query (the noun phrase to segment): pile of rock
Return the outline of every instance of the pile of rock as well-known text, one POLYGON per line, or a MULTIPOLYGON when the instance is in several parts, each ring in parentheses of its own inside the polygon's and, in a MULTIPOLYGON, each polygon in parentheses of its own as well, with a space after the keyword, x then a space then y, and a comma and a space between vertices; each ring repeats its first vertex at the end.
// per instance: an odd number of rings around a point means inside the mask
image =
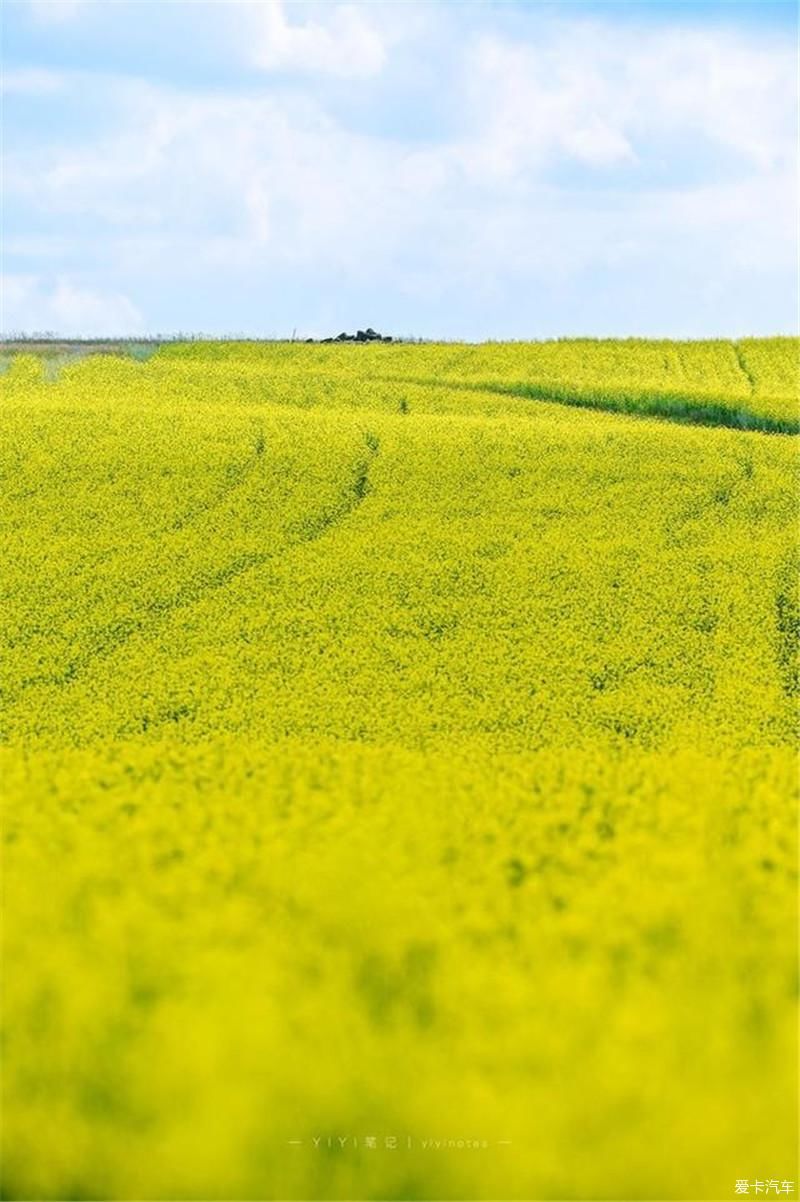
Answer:
MULTIPOLYGON (((343 332, 334 338, 332 337, 321 339, 321 343, 358 342, 392 342, 392 336, 388 335, 382 335, 370 327, 365 330, 359 330, 354 334, 350 334, 343 332)), ((307 339, 306 342, 313 342, 313 339, 307 339)))

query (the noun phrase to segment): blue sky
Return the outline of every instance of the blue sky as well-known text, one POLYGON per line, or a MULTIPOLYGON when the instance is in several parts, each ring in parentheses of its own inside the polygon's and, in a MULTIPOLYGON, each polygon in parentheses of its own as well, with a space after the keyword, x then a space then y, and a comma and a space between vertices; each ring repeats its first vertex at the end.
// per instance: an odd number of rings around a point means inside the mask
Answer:
POLYGON ((795 332, 797 321, 797 16, 795 4, 582 2, 294 3, 277 0, 7 0, 2 10, 4 179, 2 330, 82 335, 196 332, 269 336, 322 336, 367 325, 399 335, 453 338, 542 338, 573 334, 694 337, 795 332))

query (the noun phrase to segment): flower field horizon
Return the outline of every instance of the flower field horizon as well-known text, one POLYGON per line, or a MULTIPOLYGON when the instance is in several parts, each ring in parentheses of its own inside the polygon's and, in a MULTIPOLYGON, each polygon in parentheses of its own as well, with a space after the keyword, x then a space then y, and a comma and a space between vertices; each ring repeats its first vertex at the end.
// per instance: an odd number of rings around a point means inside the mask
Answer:
POLYGON ((236 342, 164 344, 145 358, 101 354, 44 365, 40 354, 10 354, 0 381, 7 564, 3 613, 3 1198, 16 1199, 721 1199, 742 1178, 797 1181, 797 705, 800 689, 797 510, 798 338, 727 341, 569 340, 541 343, 347 346, 236 342))

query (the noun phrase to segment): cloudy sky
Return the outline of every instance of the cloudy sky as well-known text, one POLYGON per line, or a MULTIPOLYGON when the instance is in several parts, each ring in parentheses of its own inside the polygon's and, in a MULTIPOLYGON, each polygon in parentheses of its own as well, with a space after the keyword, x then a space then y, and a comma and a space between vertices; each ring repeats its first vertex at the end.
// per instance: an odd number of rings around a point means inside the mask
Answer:
POLYGON ((699 336, 794 332, 797 319, 797 20, 795 3, 515 2, 294 3, 278 0, 5 0, 2 68, 4 171, 2 330, 84 335, 194 331, 272 336, 318 336, 367 325, 396 334, 454 338, 541 338, 565 334, 699 336))

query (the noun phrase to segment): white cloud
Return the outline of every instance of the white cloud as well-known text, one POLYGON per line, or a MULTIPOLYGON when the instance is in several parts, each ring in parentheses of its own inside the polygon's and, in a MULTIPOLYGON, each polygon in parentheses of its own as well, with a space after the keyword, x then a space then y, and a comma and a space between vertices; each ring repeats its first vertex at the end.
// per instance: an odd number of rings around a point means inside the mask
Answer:
POLYGON ((628 139, 621 130, 614 127, 593 114, 584 122, 565 132, 563 140, 563 147, 567 154, 588 166, 597 167, 613 166, 627 160, 632 162, 636 156, 628 139))
POLYGON ((761 170, 796 162, 796 56, 792 47, 762 35, 745 36, 724 30, 633 28, 583 20, 554 23, 547 36, 534 42, 513 44, 497 36, 479 37, 468 56, 466 89, 475 132, 462 145, 463 161, 476 172, 509 178, 562 157, 593 167, 609 167, 649 155, 659 142, 666 142, 677 166, 693 148, 731 151, 761 170))
POLYGON ((252 19, 246 24, 250 33, 249 50, 253 63, 266 70, 277 70, 304 73, 318 73, 344 77, 366 77, 380 73, 386 58, 386 50, 383 39, 365 15, 365 9, 347 4, 329 4, 320 8, 318 14, 308 15, 307 6, 294 6, 287 12, 281 0, 263 0, 259 4, 245 6, 245 15, 252 19), (296 12, 306 18, 297 22, 290 19, 296 12))
MULTIPOLYGON (((573 163, 607 177, 620 166, 642 172, 637 191, 620 190, 627 198, 621 212, 649 212, 654 202, 653 184, 647 185, 648 162, 659 161, 661 139, 678 170, 684 155, 738 152, 740 184, 751 176, 760 180, 758 189, 737 191, 736 220, 742 228, 760 221, 755 204, 776 203, 794 159, 791 117, 779 117, 788 89, 785 52, 731 37, 710 40, 703 32, 685 35, 679 63, 676 42, 662 36, 589 30, 577 21, 569 34, 562 23, 536 46, 482 37, 464 59, 464 131, 428 145, 355 133, 328 115, 313 93, 271 91, 263 95, 187 94, 144 83, 101 84, 128 117, 108 139, 49 150, 8 155, 7 188, 40 212, 87 215, 118 229, 241 239, 282 260, 335 259, 363 271, 365 243, 382 252, 425 234, 436 238, 454 222, 468 227, 520 212, 533 230, 550 206, 543 188, 554 165, 573 163)), ((692 196, 704 196, 715 182, 713 168, 690 186, 668 178, 660 207, 665 219, 712 222, 714 214, 692 196)), ((592 206, 591 189, 583 189, 583 207, 592 206)))
POLYGON ((51 332, 64 337, 80 337, 90 335, 124 336, 141 332, 144 326, 142 314, 126 296, 114 291, 101 291, 77 285, 68 278, 60 277, 50 284, 41 276, 30 274, 8 274, 0 282, 2 305, 2 326, 4 334, 21 331, 51 332))
POLYGON ((64 78, 60 73, 40 68, 20 68, 0 71, 0 93, 7 95, 24 95, 28 96, 49 95, 60 90, 63 86, 64 78))
POLYGON ((726 147, 759 168, 794 165, 796 158, 796 133, 798 86, 796 48, 789 42, 755 32, 750 37, 723 30, 678 30, 645 40, 632 60, 629 108, 631 128, 636 132, 648 130, 654 135, 665 132, 706 137, 710 143, 726 147))
MULTIPOLYGON (((731 273, 784 272, 794 248, 794 117, 786 101, 794 89, 792 52, 775 37, 691 28, 677 32, 574 20, 540 24, 536 42, 481 35, 459 39, 449 30, 458 67, 451 97, 459 118, 436 138, 358 133, 326 103, 326 89, 368 85, 305 79, 303 71, 333 74, 347 50, 349 73, 361 77, 378 67, 394 33, 381 30, 381 54, 359 41, 372 11, 307 5, 299 12, 271 6, 254 10, 262 34, 268 25, 278 37, 256 43, 262 65, 301 74, 260 90, 194 93, 138 81, 81 75, 80 90, 122 117, 110 134, 7 152, 6 192, 52 230, 79 217, 92 227, 79 253, 123 280, 137 280, 136 295, 167 280, 173 289, 229 275, 261 285, 302 272, 308 278, 406 295, 486 297, 488 304, 522 284, 551 289, 591 271, 638 273, 642 280, 683 272, 686 280, 734 278, 731 273)), ((48 291, 38 280, 16 299, 27 325, 62 327, 67 318, 104 333, 108 314, 127 329, 140 318, 124 295, 98 298, 65 269, 65 278, 48 291)))
POLYGON ((76 17, 79 13, 91 0, 28 0, 30 10, 38 24, 58 24, 67 22, 76 17))

